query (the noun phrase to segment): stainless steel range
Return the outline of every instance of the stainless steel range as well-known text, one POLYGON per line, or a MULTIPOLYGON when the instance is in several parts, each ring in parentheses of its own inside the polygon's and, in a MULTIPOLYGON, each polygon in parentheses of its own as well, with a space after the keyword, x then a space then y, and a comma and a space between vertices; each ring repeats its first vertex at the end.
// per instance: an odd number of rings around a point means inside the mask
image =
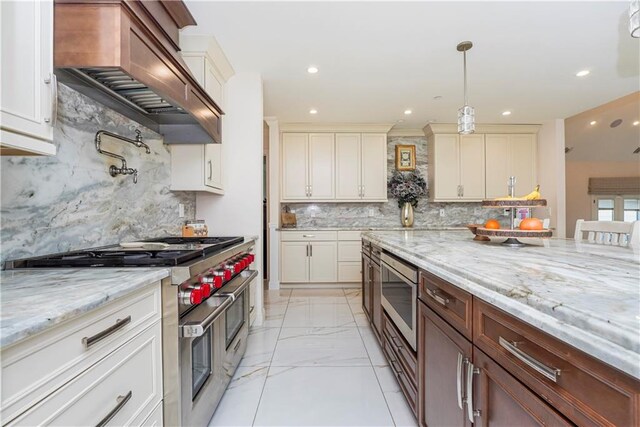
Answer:
POLYGON ((253 253, 255 242, 239 237, 178 238, 168 237, 46 256, 10 261, 5 264, 5 268, 108 267, 170 267, 171 275, 162 282, 162 303, 164 412, 164 425, 202 426, 209 422, 246 349, 250 310, 250 284, 258 274, 251 267, 255 258, 253 253))

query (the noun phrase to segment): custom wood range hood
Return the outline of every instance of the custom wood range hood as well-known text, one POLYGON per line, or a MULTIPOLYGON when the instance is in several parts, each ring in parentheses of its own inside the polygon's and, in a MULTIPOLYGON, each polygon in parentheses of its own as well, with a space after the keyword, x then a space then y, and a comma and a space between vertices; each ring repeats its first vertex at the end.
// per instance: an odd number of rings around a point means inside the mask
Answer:
POLYGON ((136 121, 164 135, 165 143, 222 143, 220 116, 224 114, 191 74, 179 53, 179 29, 197 24, 182 0, 91 0, 87 1, 55 0, 54 22, 54 66, 60 81, 136 121))

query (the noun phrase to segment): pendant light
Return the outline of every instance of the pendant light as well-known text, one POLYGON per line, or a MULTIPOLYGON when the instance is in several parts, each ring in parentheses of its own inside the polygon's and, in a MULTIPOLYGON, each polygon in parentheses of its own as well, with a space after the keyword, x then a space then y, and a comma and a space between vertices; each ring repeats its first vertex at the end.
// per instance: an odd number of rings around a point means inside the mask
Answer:
POLYGON ((629 7, 629 31, 632 37, 636 38, 640 38, 640 0, 631 0, 629 7))
POLYGON ((473 47, 472 41, 463 41, 457 45, 457 51, 463 52, 464 64, 464 104, 458 111, 458 134, 470 134, 475 132, 475 115, 474 108, 468 105, 467 82, 466 52, 473 47))

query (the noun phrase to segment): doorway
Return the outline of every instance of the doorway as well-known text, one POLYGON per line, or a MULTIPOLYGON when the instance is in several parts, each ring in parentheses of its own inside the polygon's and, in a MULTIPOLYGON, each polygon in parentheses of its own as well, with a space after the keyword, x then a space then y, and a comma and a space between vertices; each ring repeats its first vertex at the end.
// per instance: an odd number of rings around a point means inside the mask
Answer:
POLYGON ((263 287, 267 289, 270 277, 270 269, 269 238, 270 240, 269 226, 270 220, 269 215, 269 128, 266 122, 263 122, 263 234, 262 238, 263 252, 263 287))

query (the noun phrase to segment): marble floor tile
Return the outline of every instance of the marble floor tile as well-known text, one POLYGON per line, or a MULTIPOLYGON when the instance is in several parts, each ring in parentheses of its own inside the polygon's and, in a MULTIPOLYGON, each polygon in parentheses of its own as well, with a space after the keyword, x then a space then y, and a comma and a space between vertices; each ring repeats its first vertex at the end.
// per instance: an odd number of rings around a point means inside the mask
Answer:
POLYGON ((345 296, 314 296, 310 297, 300 296, 292 296, 289 301, 289 306, 301 305, 310 304, 347 304, 348 302, 345 296))
POLYGON ((250 330, 247 342, 247 349, 240 363, 240 366, 269 366, 275 349, 278 337, 280 333, 280 328, 263 328, 253 328, 250 330))
POLYGON ((345 296, 347 296, 347 298, 360 297, 361 295, 361 288, 345 288, 344 291, 345 296))
POLYGON ((265 367, 239 367, 236 372, 216 410, 208 426, 251 426, 252 424, 258 407, 269 368, 265 367))
POLYGON ((296 305, 289 307, 285 315, 284 320, 283 327, 334 327, 355 326, 354 319, 348 304, 306 304, 304 305, 296 305))
POLYGON ((269 305, 280 304, 288 302, 292 291, 291 289, 287 289, 283 290, 264 290, 264 299, 265 305, 269 305))
POLYGON ((262 327, 281 327, 288 307, 288 302, 285 304, 270 304, 265 306, 265 315, 262 327))
POLYGON ((381 347, 374 333, 370 327, 358 327, 360 332, 366 349, 370 359, 373 366, 388 366, 388 363, 381 347))
POLYGON ((374 372, 375 372, 380 386, 383 392, 395 392, 400 391, 400 387, 396 378, 390 366, 374 366, 374 372))
POLYGON ((355 322, 358 327, 368 327, 370 324, 369 320, 366 315, 365 316, 364 311, 360 313, 354 313, 354 318, 355 322))
POLYGON ((291 298, 302 297, 340 297, 345 298, 345 294, 343 288, 315 289, 293 289, 291 293, 291 298))
POLYGON ((364 312, 362 306, 362 301, 358 299, 357 301, 351 302, 350 300, 349 305, 351 309, 351 310, 354 315, 359 314, 364 314, 364 312))
POLYGON ((384 392, 384 396, 396 426, 401 427, 417 427, 417 421, 404 396, 401 391, 393 391, 391 392, 384 392))
POLYGON ((256 416, 254 425, 259 426, 392 426, 393 422, 382 392, 378 384, 372 367, 271 367, 267 378, 256 416))
POLYGON ((372 366, 358 329, 353 327, 345 328, 282 328, 272 360, 271 366, 372 366))

